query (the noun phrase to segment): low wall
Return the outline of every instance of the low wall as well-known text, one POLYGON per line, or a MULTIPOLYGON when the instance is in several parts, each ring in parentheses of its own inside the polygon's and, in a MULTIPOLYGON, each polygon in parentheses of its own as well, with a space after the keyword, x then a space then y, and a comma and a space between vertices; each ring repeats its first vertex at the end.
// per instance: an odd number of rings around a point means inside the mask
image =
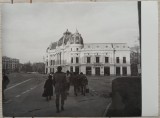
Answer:
POLYGON ((119 77, 114 80, 113 79, 112 86, 112 95, 111 93, 112 99, 112 103, 107 112, 106 116, 137 116, 141 116, 141 83, 141 77, 119 77))

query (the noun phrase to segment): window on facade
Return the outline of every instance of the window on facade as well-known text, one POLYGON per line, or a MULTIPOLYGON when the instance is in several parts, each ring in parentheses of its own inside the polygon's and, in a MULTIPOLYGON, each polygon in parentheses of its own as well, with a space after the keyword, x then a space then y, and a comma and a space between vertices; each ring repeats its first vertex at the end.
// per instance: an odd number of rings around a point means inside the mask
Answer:
POLYGON ((108 63, 109 61, 109 57, 105 57, 105 63, 108 63))
POLYGON ((75 49, 78 51, 78 48, 75 49))
POLYGON ((72 52, 72 47, 71 50, 72 52))
POLYGON ((71 57, 71 63, 73 63, 73 57, 71 57))
POLYGON ((54 61, 53 59, 52 64, 55 65, 55 60, 54 61))
POLYGON ((52 64, 52 60, 50 60, 51 66, 52 64))
POLYGON ((126 63, 126 57, 123 57, 123 63, 126 63))
POLYGON ((99 63, 99 57, 96 57, 96 63, 99 63))
POLYGON ((87 57, 87 63, 90 63, 90 57, 87 57))
POLYGON ((76 63, 79 63, 79 59, 80 58, 76 57, 76 63))
POLYGON ((119 57, 116 57, 116 63, 119 63, 119 57))
POLYGON ((70 66, 70 72, 73 72, 73 66, 70 66))

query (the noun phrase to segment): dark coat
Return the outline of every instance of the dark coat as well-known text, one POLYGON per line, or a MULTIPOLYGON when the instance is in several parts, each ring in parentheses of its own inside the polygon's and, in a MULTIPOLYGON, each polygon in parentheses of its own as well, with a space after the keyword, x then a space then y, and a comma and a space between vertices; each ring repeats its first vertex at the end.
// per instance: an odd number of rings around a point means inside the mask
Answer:
POLYGON ((72 77, 73 81, 73 85, 76 86, 78 86, 79 82, 78 75, 75 75, 75 73, 72 77))
POLYGON ((81 79, 81 85, 84 86, 88 84, 88 81, 86 76, 85 75, 81 75, 80 79, 81 77, 80 81, 81 79))
POLYGON ((43 97, 52 96, 53 96, 53 86, 52 79, 50 78, 48 79, 47 79, 44 85, 44 90, 43 97))
POLYGON ((8 77, 9 76, 3 75, 2 86, 2 90, 6 89, 8 84, 9 84, 10 81, 8 77))
POLYGON ((53 76, 53 84, 55 87, 55 93, 57 94, 61 94, 65 93, 66 89, 67 89, 66 86, 67 82, 66 81, 66 77, 65 73, 61 72, 56 72, 53 76))

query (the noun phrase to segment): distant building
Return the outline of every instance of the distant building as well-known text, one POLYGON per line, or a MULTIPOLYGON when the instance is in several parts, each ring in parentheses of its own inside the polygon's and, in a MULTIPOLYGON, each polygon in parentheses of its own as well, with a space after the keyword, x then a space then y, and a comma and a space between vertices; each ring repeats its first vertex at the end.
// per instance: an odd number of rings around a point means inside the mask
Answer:
POLYGON ((45 73, 48 73, 55 72, 58 65, 63 67, 63 71, 65 72, 68 70, 72 72, 82 72, 87 75, 118 75, 116 76, 122 75, 126 76, 131 74, 130 65, 130 49, 127 45, 126 43, 88 43, 84 44, 83 39, 80 33, 77 31, 73 34, 67 30, 68 31, 64 32, 62 37, 56 42, 50 44, 46 51, 45 64, 45 73))
POLYGON ((142 72, 139 72, 140 64, 141 63, 140 58, 141 60, 140 55, 141 57, 140 51, 140 47, 138 46, 134 46, 136 47, 132 47, 131 50, 131 55, 130 53, 131 62, 130 60, 131 66, 131 75, 136 76, 140 73, 142 72))
POLYGON ((12 58, 5 56, 3 56, 2 59, 2 67, 3 71, 8 72, 12 72, 19 71, 19 59, 12 58))

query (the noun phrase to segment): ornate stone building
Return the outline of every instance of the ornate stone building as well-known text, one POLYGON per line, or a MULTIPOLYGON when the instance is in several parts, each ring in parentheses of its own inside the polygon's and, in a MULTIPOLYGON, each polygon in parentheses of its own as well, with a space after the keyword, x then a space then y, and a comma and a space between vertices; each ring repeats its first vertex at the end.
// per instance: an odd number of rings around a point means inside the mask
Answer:
POLYGON ((131 74, 130 69, 130 49, 127 45, 126 43, 84 43, 81 34, 77 31, 73 34, 67 30, 68 31, 64 32, 62 37, 56 42, 50 44, 46 51, 45 66, 45 72, 48 73, 55 72, 57 67, 61 65, 63 68, 63 72, 65 72, 68 70, 72 72, 82 72, 87 75, 109 75, 107 76, 114 75, 118 75, 116 76, 123 75, 129 75, 131 74))

